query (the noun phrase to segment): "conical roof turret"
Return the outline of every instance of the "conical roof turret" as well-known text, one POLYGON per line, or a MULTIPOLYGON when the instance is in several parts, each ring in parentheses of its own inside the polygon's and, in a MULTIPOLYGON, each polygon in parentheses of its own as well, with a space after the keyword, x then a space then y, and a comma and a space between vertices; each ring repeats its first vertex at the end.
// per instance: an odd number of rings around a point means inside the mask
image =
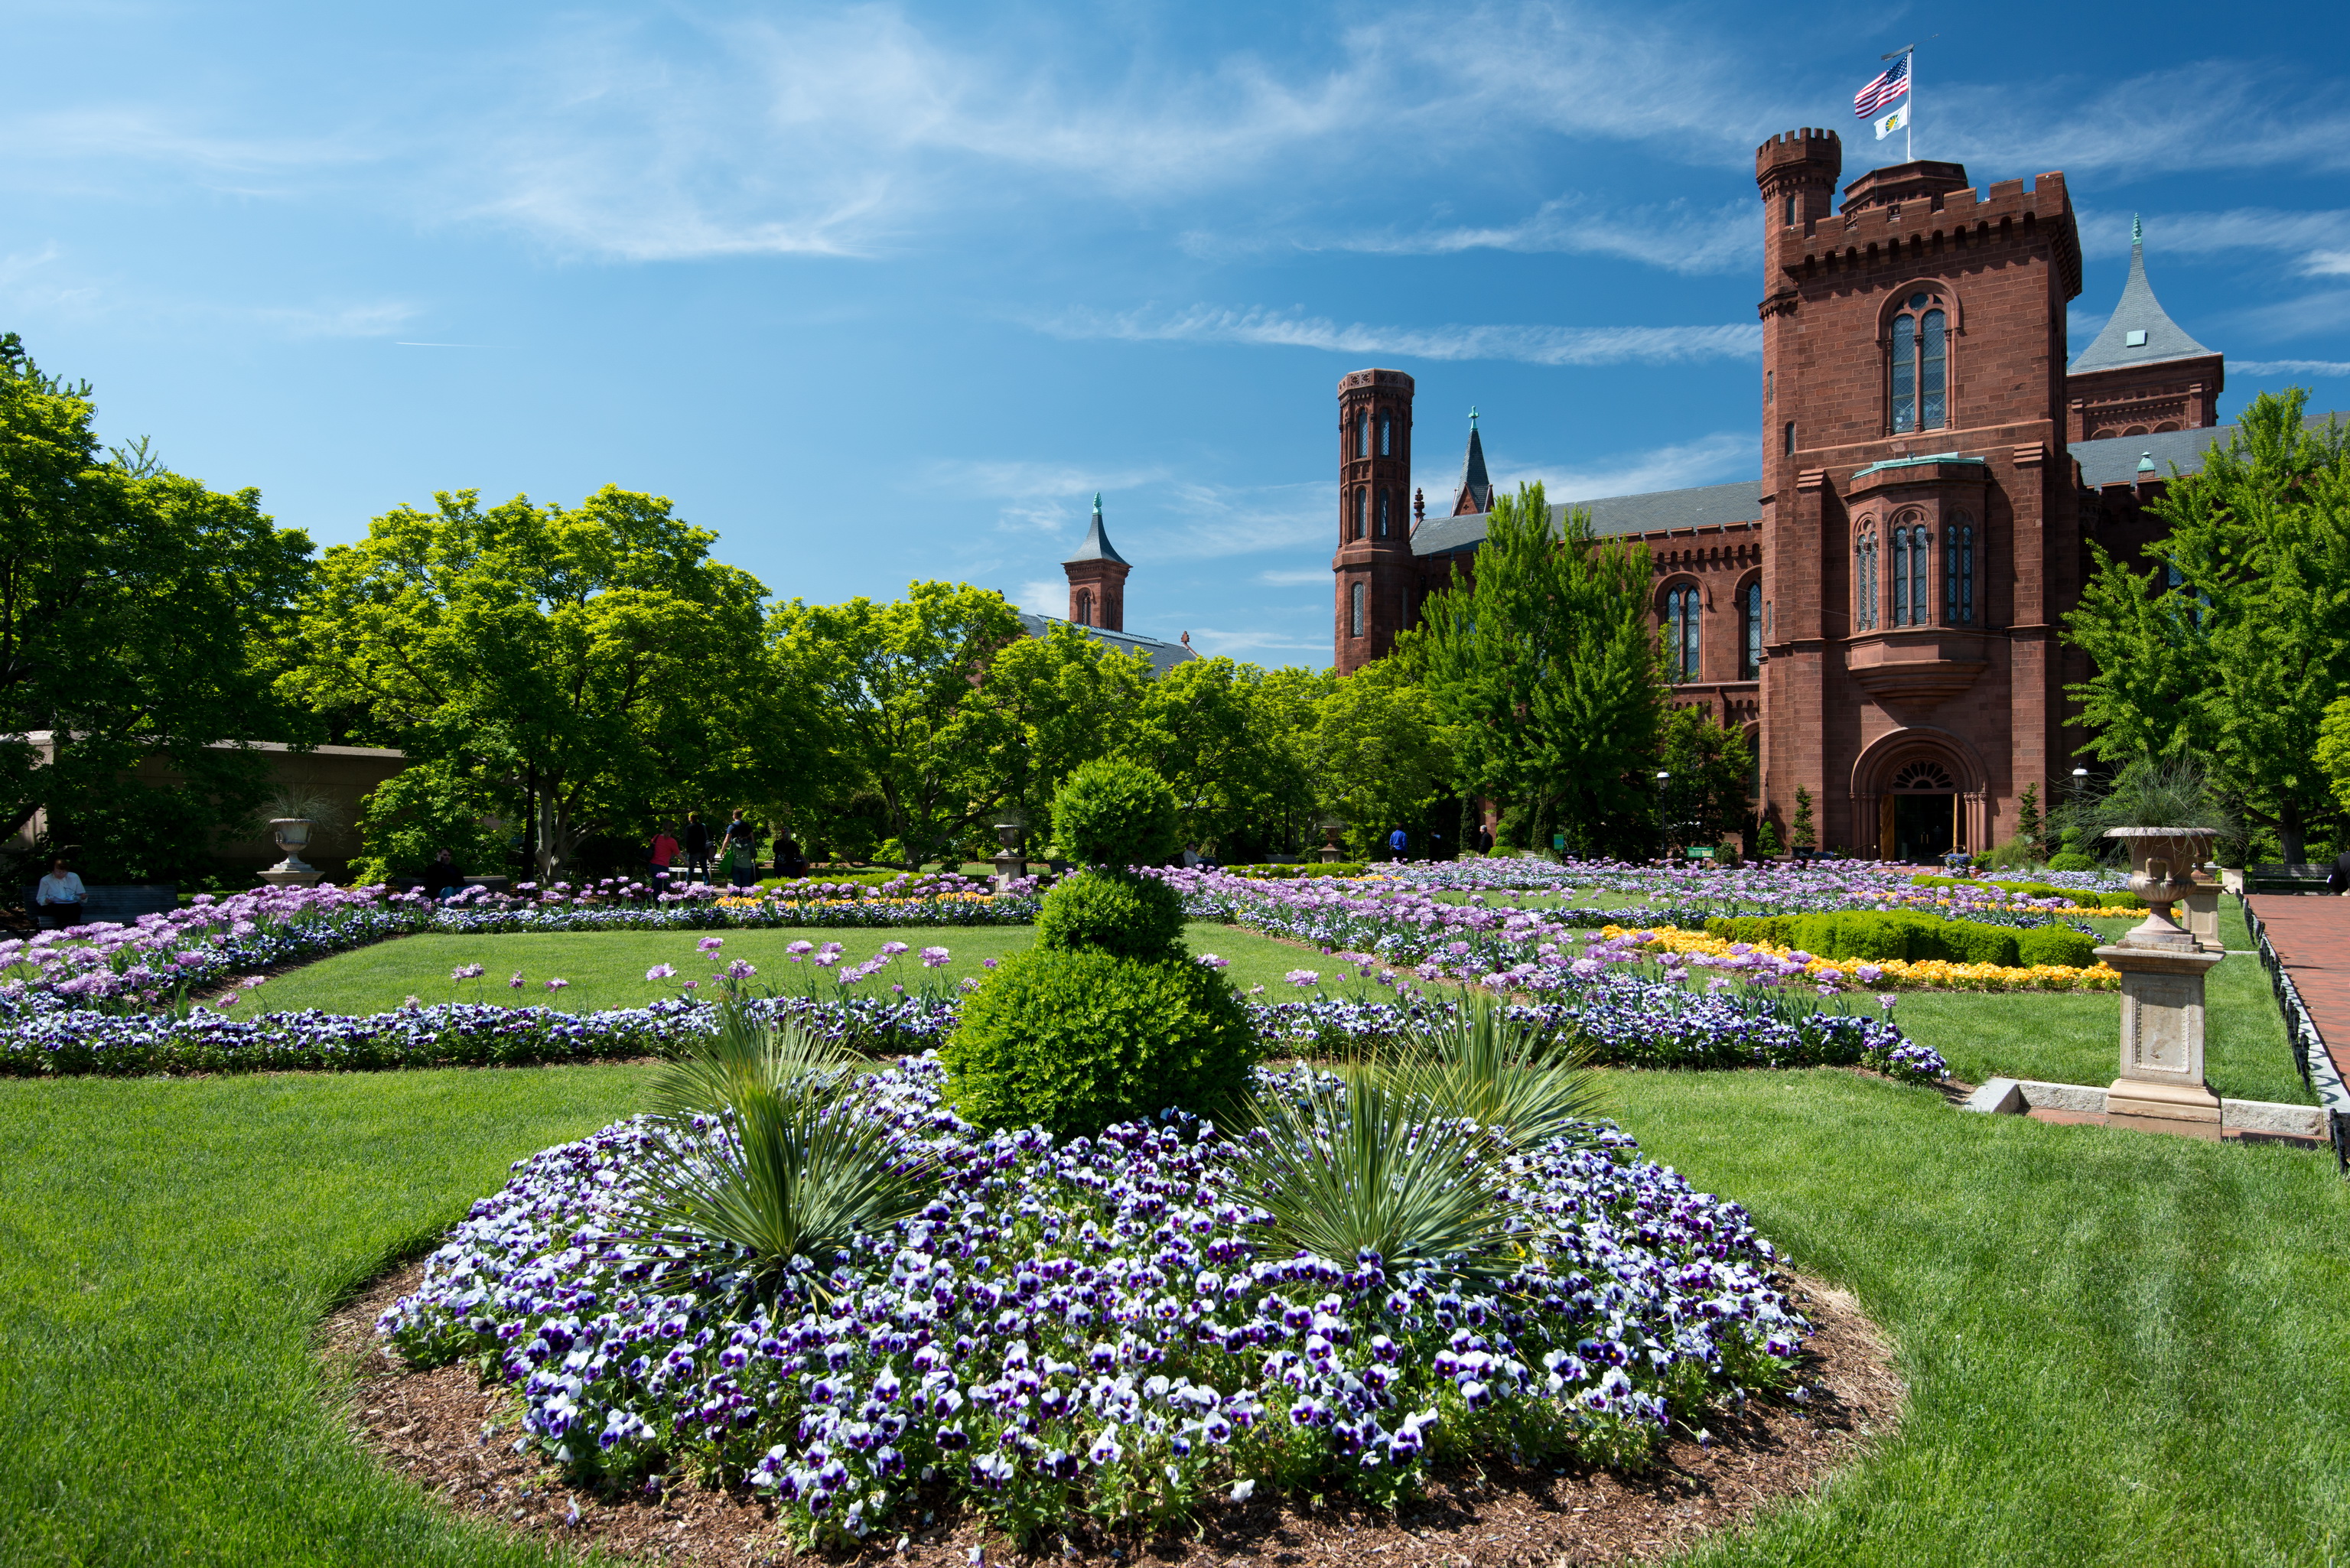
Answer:
POLYGON ((1130 565, 1117 552, 1107 537, 1101 508, 1101 494, 1097 493, 1094 499, 1090 527, 1087 538, 1071 556, 1065 558, 1064 565, 1093 561, 1106 561, 1123 566, 1130 565))
POLYGON ((1482 514, 1489 510, 1492 488, 1488 472, 1478 427, 1478 411, 1473 406, 1470 412, 1470 432, 1461 477, 1456 491, 1454 515, 1482 514))
POLYGON ((2094 342, 2068 368, 2069 375, 2213 353, 2191 337, 2167 315, 2149 286, 2144 266, 2142 223, 2134 215, 2131 262, 2127 280, 2115 311, 2094 342))

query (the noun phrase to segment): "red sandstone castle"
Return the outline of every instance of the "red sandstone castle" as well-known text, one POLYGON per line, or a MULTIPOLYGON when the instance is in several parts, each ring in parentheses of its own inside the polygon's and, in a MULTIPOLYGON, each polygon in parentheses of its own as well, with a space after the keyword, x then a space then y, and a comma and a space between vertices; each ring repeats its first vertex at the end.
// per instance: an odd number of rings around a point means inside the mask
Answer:
MULTIPOLYGON (((1599 534, 1640 541, 1655 561, 1654 610, 1677 700, 1744 728, 1759 759, 1759 805, 1786 830, 1799 787, 1812 795, 1822 845, 1912 861, 2012 836, 2021 793, 2035 784, 2044 808, 2081 741, 2064 688, 2089 673, 2084 657, 2059 641, 2062 616, 2078 601, 2093 540, 2130 557, 2159 529, 2144 510, 2171 463, 2192 470, 2212 441, 2224 362, 2170 322, 2147 286, 2138 244, 2118 308, 2091 348, 2067 366, 2065 309, 2083 282, 2075 221, 2061 172, 1973 190, 1960 164, 1918 161, 1866 173, 1835 199, 1842 150, 1834 131, 1802 130, 1767 141, 1755 163, 1765 225, 1761 481, 1576 503, 1599 534)), ((1412 378, 1367 369, 1340 380, 1340 540, 1336 557, 1336 665, 1343 674, 1383 655, 1429 596, 1471 567, 1492 494, 1474 418, 1451 515, 1427 519, 1411 481, 1412 378)))

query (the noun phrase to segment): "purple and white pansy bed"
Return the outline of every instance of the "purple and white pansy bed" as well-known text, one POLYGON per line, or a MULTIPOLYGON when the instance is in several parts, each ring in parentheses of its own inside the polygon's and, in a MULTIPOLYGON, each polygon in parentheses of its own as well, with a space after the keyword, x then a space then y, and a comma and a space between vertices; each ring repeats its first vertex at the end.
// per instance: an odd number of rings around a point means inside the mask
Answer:
MULTIPOLYGON (((1508 1231, 1497 1263, 1480 1270, 1294 1253, 1274 1243, 1230 1132, 1183 1114, 1058 1144, 1039 1131, 980 1133, 947 1108, 936 1060, 907 1057, 862 1078, 847 1106, 886 1123, 907 1153, 934 1163, 935 1192, 914 1217, 854 1239, 833 1262, 758 1281, 738 1255, 645 1235, 638 1199, 661 1134, 637 1118, 522 1160, 426 1260, 421 1286, 382 1315, 379 1330, 411 1365, 469 1361, 514 1388, 525 1413, 519 1447, 615 1486, 712 1474, 774 1498, 784 1530, 800 1542, 851 1542, 900 1528, 910 1514, 961 1501, 1023 1539, 1087 1515, 1109 1526, 1164 1524, 1209 1497, 1243 1498, 1258 1487, 1347 1490, 1390 1505, 1448 1459, 1637 1464, 1673 1426, 1761 1395, 1803 1400, 1797 1372, 1808 1324, 1789 1301, 1773 1251, 1737 1204, 1701 1193, 1606 1123, 1528 1148, 1487 1128, 1461 1173, 1502 1193, 1508 1231)), ((1343 1094, 1336 1081, 1304 1069, 1259 1075, 1268 1095, 1343 1094)), ((702 1120, 679 1134, 688 1156, 731 1135, 702 1120)))

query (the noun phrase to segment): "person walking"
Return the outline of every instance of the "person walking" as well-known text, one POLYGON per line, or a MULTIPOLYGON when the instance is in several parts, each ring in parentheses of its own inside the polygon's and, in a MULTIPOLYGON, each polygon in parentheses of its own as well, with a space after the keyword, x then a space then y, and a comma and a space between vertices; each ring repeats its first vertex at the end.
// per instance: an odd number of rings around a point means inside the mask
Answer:
POLYGON ((736 808, 723 832, 723 867, 731 885, 747 887, 756 884, 756 851, 758 840, 755 828, 744 819, 743 810, 736 808))
POLYGON ((689 812, 683 834, 683 848, 689 876, 697 876, 706 883, 709 879, 712 835, 698 811, 689 812))
POLYGON ((1400 861, 1404 858, 1408 844, 1408 838, 1404 827, 1399 824, 1388 836, 1388 844, 1392 860, 1400 861))
POLYGON ((70 869, 65 857, 54 858, 49 873, 42 877, 36 889, 36 924, 42 929, 56 929, 77 924, 87 899, 87 890, 79 876, 70 869))
POLYGON ((657 827, 649 846, 647 864, 649 879, 660 880, 667 877, 681 848, 678 839, 664 828, 657 827))

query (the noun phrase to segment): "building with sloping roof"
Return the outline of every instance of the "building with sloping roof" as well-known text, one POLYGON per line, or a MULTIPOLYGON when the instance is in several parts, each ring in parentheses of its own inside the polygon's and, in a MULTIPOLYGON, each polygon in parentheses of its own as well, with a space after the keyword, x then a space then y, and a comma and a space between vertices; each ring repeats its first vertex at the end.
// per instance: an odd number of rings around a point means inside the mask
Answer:
MULTIPOLYGON (((1655 575, 1652 610, 1675 700, 1745 731, 1757 752, 1759 802, 1786 836, 1799 789, 1812 799, 1823 846, 1925 862, 1955 846, 1980 851, 2012 836, 2023 792, 2054 802, 2084 738, 2067 688, 2091 672, 2058 632, 2089 574, 2093 542, 2127 559, 2160 535, 2149 505, 2174 472, 2194 472, 2214 441, 2225 360, 2173 322, 2152 292, 2137 229, 2121 300, 2093 344, 2067 363, 2066 306, 2083 286, 2076 223, 2061 172, 1974 188, 1960 164, 1919 161, 1870 171, 1837 192, 1843 151, 1833 130, 1802 130, 1774 137, 1756 152, 1765 243, 1760 479, 1553 505, 1552 527, 1579 511, 1596 535, 1645 545, 1655 575)), ((1434 592, 1471 575, 1493 501, 1475 413, 1451 514, 1430 517, 1411 482, 1412 379, 1401 371, 1366 369, 1340 379, 1339 544, 1335 557, 1335 664, 1343 674, 1385 654, 1434 592)))
MULTIPOLYGON (((1075 625, 1092 638, 1124 651, 1139 652, 1150 659, 1157 674, 1196 657, 1186 634, 1181 643, 1170 643, 1123 630, 1124 588, 1132 566, 1111 544, 1103 520, 1101 494, 1095 495, 1088 534, 1076 551, 1062 563, 1070 588, 1070 606, 1066 624, 1075 625)), ((1023 612, 1021 618, 1031 637, 1045 638, 1058 620, 1040 614, 1023 612)))

